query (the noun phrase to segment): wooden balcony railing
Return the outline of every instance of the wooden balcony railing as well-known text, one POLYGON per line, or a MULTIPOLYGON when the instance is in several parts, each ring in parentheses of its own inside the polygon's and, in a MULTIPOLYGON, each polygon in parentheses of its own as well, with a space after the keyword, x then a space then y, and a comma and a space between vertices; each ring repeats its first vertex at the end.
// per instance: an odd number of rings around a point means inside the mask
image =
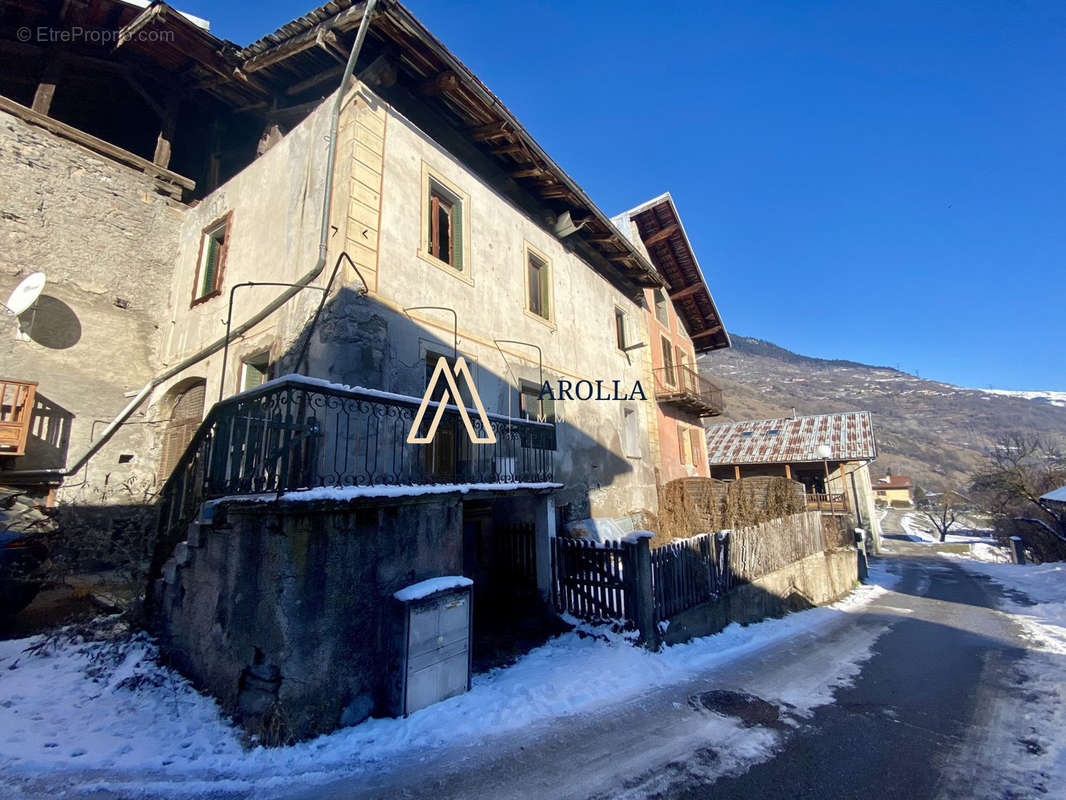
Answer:
POLYGON ((0 455, 11 456, 19 456, 24 455, 38 383, 0 379, 0 455))
POLYGON ((848 510, 845 501, 844 493, 806 493, 806 504, 807 510, 815 510, 828 511, 841 514, 845 514, 848 510))
POLYGON ((694 412, 700 416, 717 416, 724 412, 724 406, 721 390, 709 381, 700 376, 698 372, 686 366, 676 365, 672 367, 661 367, 653 371, 655 396, 659 402, 672 404, 694 412))

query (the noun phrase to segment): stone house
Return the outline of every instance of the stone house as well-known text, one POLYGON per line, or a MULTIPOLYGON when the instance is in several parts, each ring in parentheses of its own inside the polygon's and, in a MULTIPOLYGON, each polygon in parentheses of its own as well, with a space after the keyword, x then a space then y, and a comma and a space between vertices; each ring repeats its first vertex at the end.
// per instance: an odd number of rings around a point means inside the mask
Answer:
POLYGON ((730 344, 669 195, 626 213, 621 230, 542 149, 497 98, 400 4, 332 1, 245 48, 215 38, 202 22, 156 2, 145 10, 112 0, 84 4, 13 2, 4 28, 79 25, 117 31, 117 44, 85 42, 62 50, 0 38, 0 170, 3 234, 13 244, 0 257, 1 291, 35 270, 48 274, 45 292, 8 344, 3 377, 38 385, 26 455, 2 457, 0 481, 96 503, 159 499, 161 522, 148 596, 173 661, 253 726, 281 713, 293 736, 310 735, 387 709, 394 619, 390 595, 408 584, 450 574, 473 578, 474 651, 495 652, 546 621, 551 589, 550 541, 561 524, 606 517, 624 527, 655 506, 661 476, 707 473, 701 448, 691 448, 702 417, 721 411, 721 398, 694 373, 694 353, 730 344), (669 297, 666 323, 654 309, 656 294, 669 297), (354 78, 336 92, 351 53, 354 78))
POLYGON ((818 510, 825 514, 848 517, 871 533, 877 547, 881 534, 871 483, 869 465, 878 456, 870 412, 843 413, 744 421, 710 426, 707 430, 706 445, 712 479, 728 480, 766 476, 783 477, 804 484, 807 510, 818 510))

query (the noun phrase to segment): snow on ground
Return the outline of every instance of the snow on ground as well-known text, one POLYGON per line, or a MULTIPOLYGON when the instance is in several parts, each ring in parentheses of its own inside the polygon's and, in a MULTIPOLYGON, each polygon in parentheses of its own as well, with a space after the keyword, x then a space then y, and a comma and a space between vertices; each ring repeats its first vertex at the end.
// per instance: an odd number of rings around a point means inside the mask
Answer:
MULTIPOLYGON (((940 537, 930 520, 920 512, 908 511, 901 516, 901 526, 912 541, 932 543, 940 543, 940 537)), ((990 529, 982 528, 975 523, 964 518, 960 518, 956 525, 949 529, 946 539, 946 543, 979 543, 987 545, 994 545, 990 529)))
POLYGON ((983 389, 981 390, 975 390, 989 394, 1019 398, 1041 402, 1060 407, 1066 407, 1066 392, 1054 391, 1022 391, 990 389, 983 389))
MULTIPOLYGON (((108 641, 33 638, 0 642, 0 783, 38 779, 42 774, 86 788, 129 790, 131 775, 145 794, 188 793, 210 789, 244 791, 320 781, 356 772, 375 763, 431 748, 464 745, 554 718, 595 711, 650 689, 687 680, 741 656, 815 629, 859 609, 884 592, 897 576, 874 570, 879 585, 864 585, 836 604, 745 627, 733 624, 718 634, 650 653, 631 645, 622 635, 584 626, 556 638, 507 667, 474 677, 472 691, 399 719, 376 719, 286 748, 243 748, 239 731, 221 716, 215 702, 195 692, 181 676, 154 663, 155 647, 146 637, 123 635, 108 641), (91 787, 81 777, 92 771, 91 787)), ((831 700, 824 686, 792 694, 787 699, 801 711, 831 700)), ((855 670, 849 662, 838 665, 844 679, 855 670)), ((865 654, 848 654, 861 661, 865 654)))
POLYGON ((981 705, 984 723, 954 768, 964 772, 979 771, 987 777, 979 800, 998 798, 1061 797, 1066 781, 1066 562, 1037 565, 992 564, 955 556, 968 571, 990 578, 1006 590, 999 607, 1015 621, 1028 641, 1026 654, 1017 664, 1010 679, 1018 697, 1001 696, 981 705))

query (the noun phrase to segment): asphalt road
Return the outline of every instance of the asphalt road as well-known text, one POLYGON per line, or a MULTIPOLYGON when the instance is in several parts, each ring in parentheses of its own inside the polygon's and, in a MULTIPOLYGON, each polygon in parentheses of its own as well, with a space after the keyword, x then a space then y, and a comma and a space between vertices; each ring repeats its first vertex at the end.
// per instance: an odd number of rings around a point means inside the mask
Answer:
POLYGON ((282 797, 317 798, 610 798, 633 797, 684 798, 973 798, 1040 795, 1040 776, 1024 776, 1026 792, 1008 795, 989 759, 1016 758, 997 752, 991 739, 1014 741, 1011 725, 1021 730, 1024 704, 1042 699, 1025 688, 1025 644, 1010 616, 995 610, 998 588, 948 559, 931 556, 923 546, 891 538, 891 521, 886 555, 875 562, 901 576, 892 589, 865 606, 799 636, 737 660, 690 683, 659 690, 599 712, 447 752, 415 754, 363 774, 282 797), (833 699, 806 714, 792 712, 782 697, 829 691, 833 699), (753 704, 740 709, 703 704, 708 692, 739 692, 753 704), (761 703, 751 698, 770 699, 772 712, 766 719, 737 719, 761 703))

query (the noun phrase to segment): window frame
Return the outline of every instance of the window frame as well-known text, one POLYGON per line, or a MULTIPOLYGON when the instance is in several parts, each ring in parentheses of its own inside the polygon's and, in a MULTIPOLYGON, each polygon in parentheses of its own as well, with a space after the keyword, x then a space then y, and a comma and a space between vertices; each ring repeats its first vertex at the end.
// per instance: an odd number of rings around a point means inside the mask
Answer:
POLYGON ((416 251, 419 258, 468 284, 474 285, 470 255, 470 199, 468 194, 423 161, 420 186, 418 246, 416 251), (438 222, 435 214, 434 189, 454 206, 450 218, 449 248, 455 253, 455 236, 458 231, 460 241, 458 249, 459 266, 432 253, 435 245, 439 251, 439 234, 437 243, 433 242, 433 231, 438 222), (459 225, 455 226, 455 206, 459 211, 459 225))
POLYGON ((529 317, 554 329, 555 325, 555 313, 553 269, 552 261, 545 253, 526 241, 523 247, 523 282, 525 289, 525 300, 523 311, 529 317), (534 259, 542 264, 542 284, 540 288, 542 299, 546 294, 548 317, 531 310, 532 300, 530 274, 530 264, 534 259))
POLYGON ((190 308, 207 301, 221 294, 228 252, 232 237, 232 220, 233 214, 231 210, 202 228, 194 278, 190 308), (204 264, 205 245, 221 228, 223 239, 216 258, 214 279, 210 291, 201 292, 201 282, 204 264))
POLYGON ((625 353, 628 345, 628 316, 625 310, 616 305, 614 309, 615 334, 616 346, 619 351, 625 353))
POLYGON ((240 393, 256 387, 246 387, 246 378, 248 367, 260 362, 264 364, 265 368, 262 373, 264 379, 257 386, 272 379, 271 372, 274 365, 269 350, 260 350, 245 356, 240 359, 237 377, 236 393, 240 393))
POLYGON ((677 383, 676 366, 673 362, 673 345, 668 336, 660 333, 660 344, 663 374, 665 383, 672 388, 677 388, 677 383))
POLYGON ((519 417, 531 421, 550 423, 554 424, 557 420, 554 398, 541 396, 543 386, 524 379, 519 382, 518 388, 519 394, 519 417), (535 396, 538 407, 538 417, 528 417, 525 398, 535 396))
POLYGON ((660 324, 669 329, 670 325, 669 320, 669 298, 665 290, 660 287, 653 290, 653 315, 660 324), (662 315, 660 318, 660 307, 662 310, 662 315))

